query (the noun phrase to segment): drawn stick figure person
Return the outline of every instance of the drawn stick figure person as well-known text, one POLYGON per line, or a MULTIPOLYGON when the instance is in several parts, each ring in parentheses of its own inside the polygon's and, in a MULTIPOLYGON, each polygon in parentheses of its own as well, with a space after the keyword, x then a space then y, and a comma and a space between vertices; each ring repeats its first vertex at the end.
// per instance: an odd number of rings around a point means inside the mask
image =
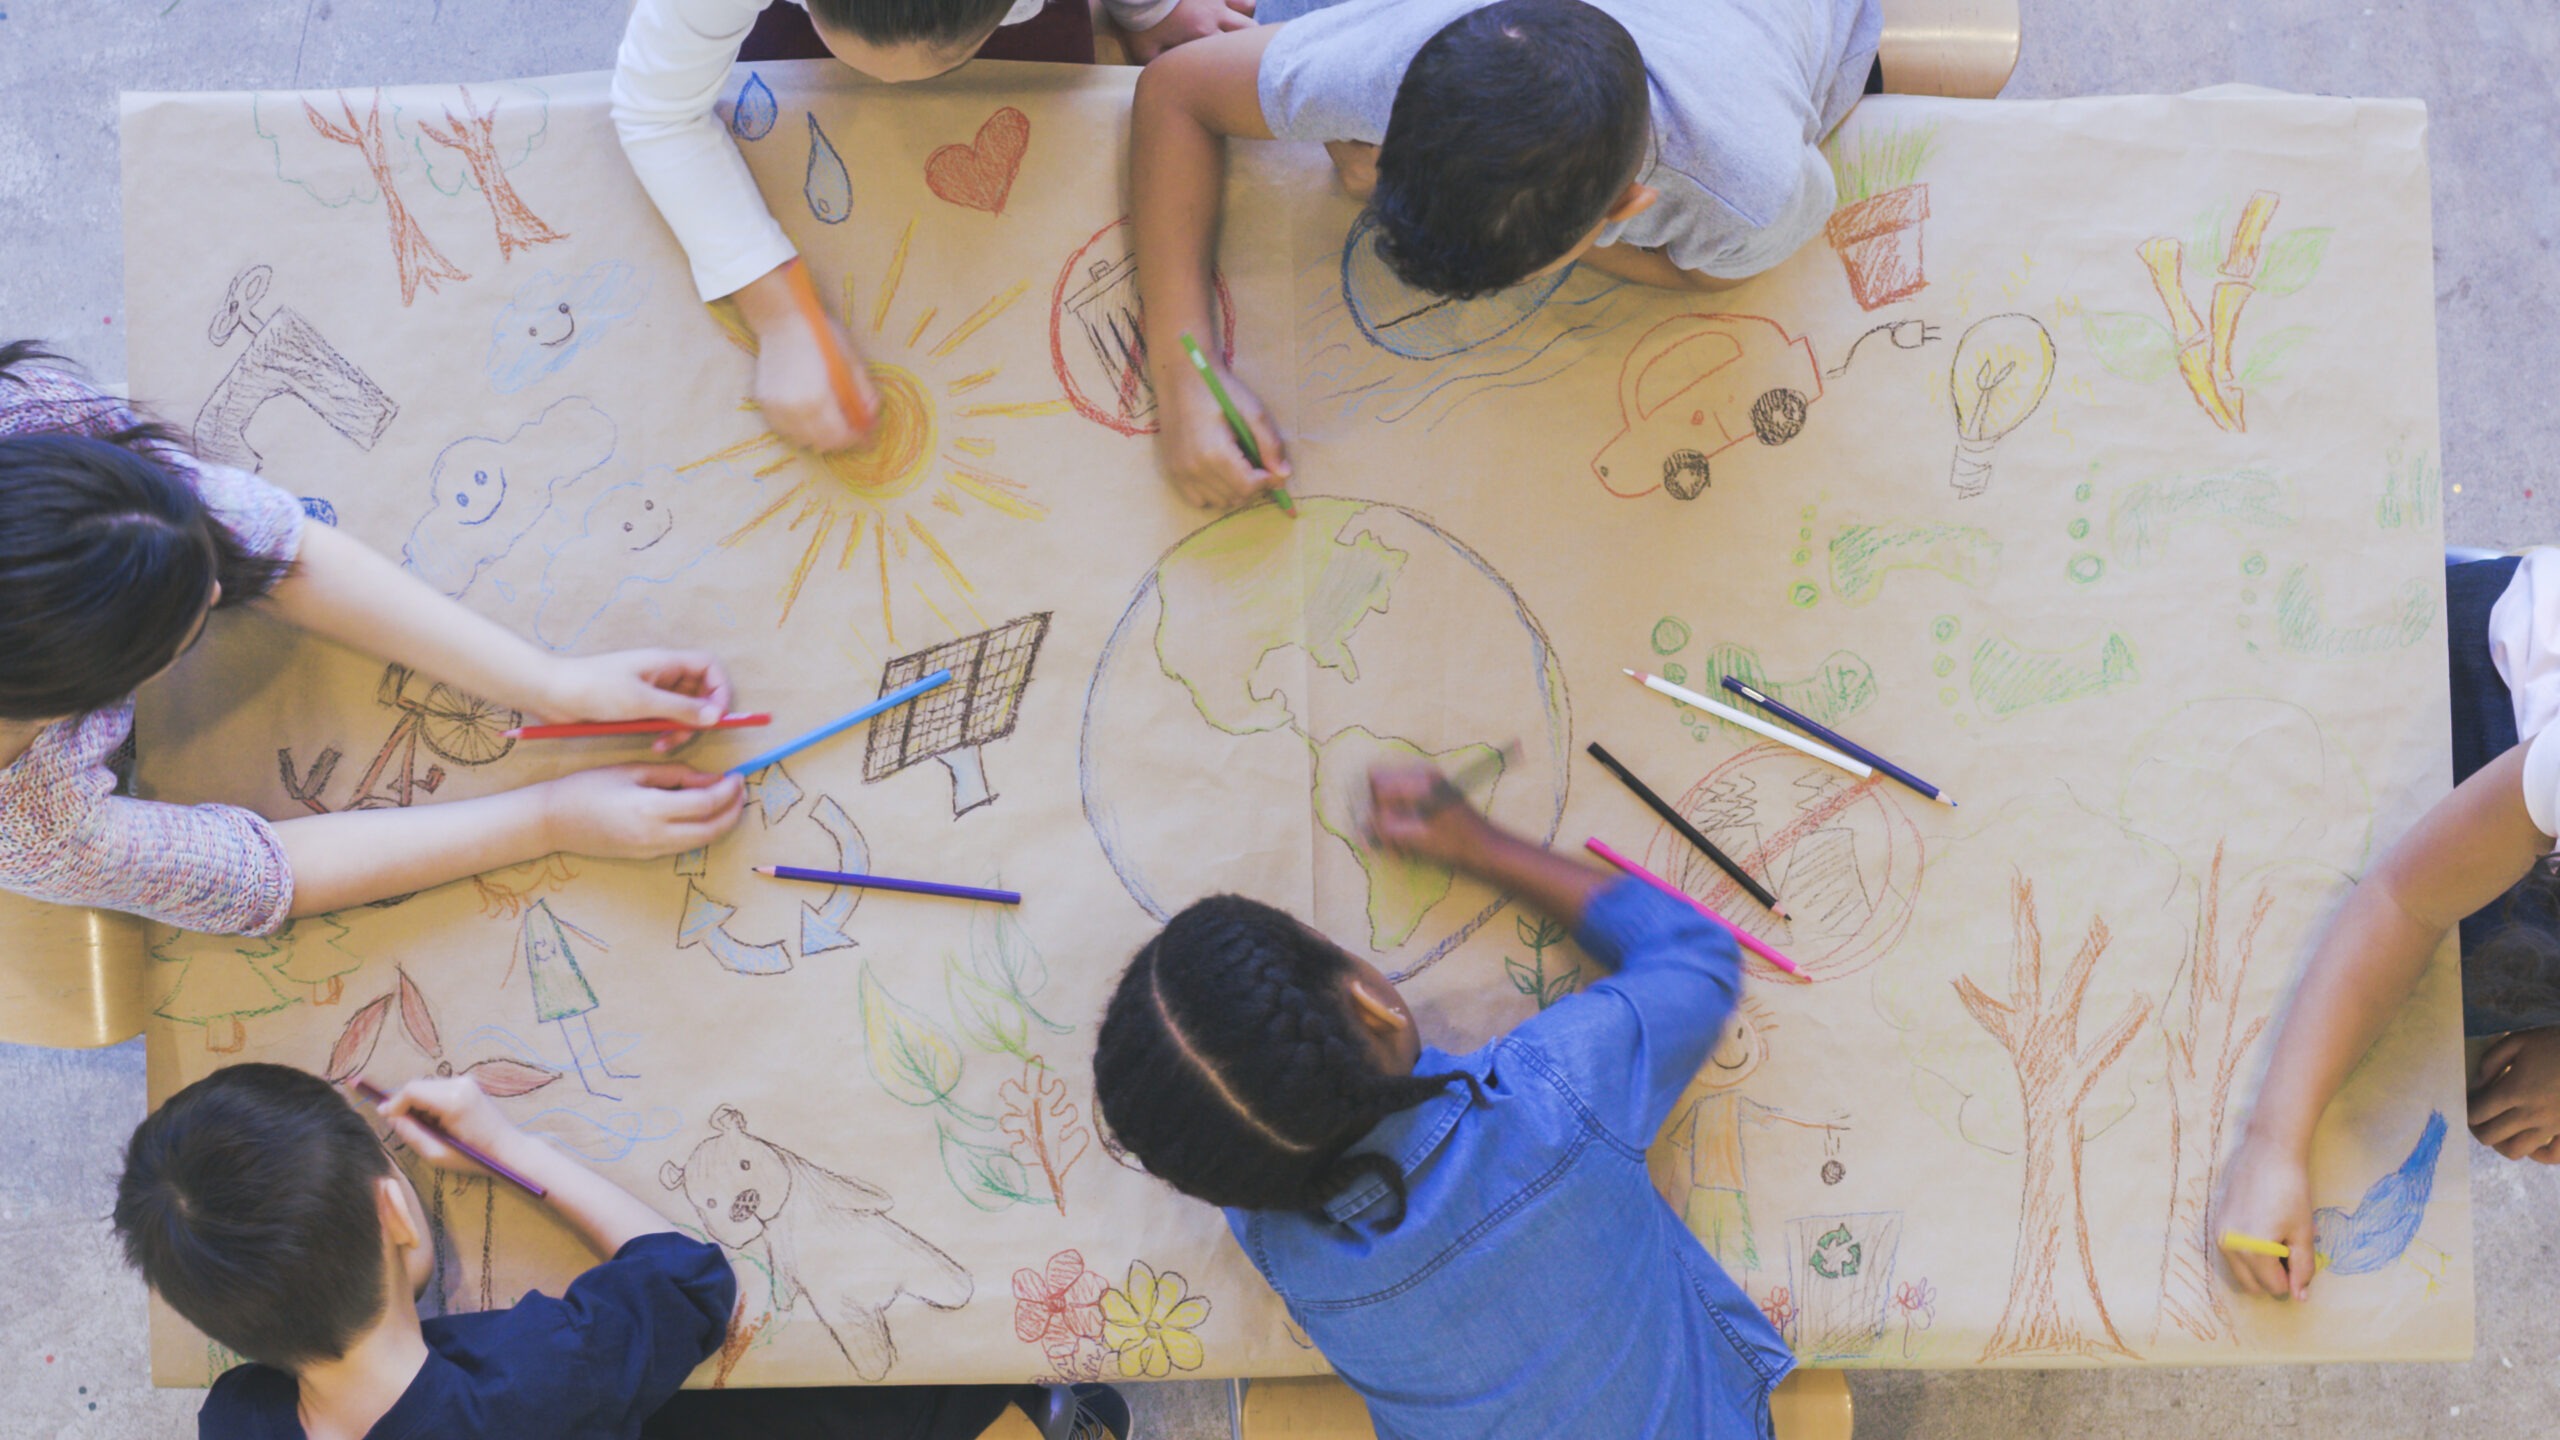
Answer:
POLYGON ((1654 1176, 1658 1187, 1674 1202, 1687 1226, 1729 1272, 1738 1274, 1761 1267, 1745 1190, 1746 1171, 1743 1126, 1785 1124, 1831 1133, 1846 1128, 1838 1124, 1804 1120, 1746 1097, 1739 1090, 1769 1056, 1769 1036, 1777 1027, 1777 1017, 1753 999, 1745 999, 1728 1018, 1723 1038, 1663 1126, 1654 1154, 1654 1176))
POLYGON ((573 935, 598 949, 607 948, 600 938, 556 917, 545 900, 533 901, 520 930, 519 950, 525 962, 537 1022, 555 1025, 561 1031, 583 1086, 597 1098, 612 1100, 620 1098, 598 1088, 598 1078, 637 1079, 637 1073, 612 1070, 593 1032, 589 1016, 600 1004, 580 965, 569 938, 573 935))

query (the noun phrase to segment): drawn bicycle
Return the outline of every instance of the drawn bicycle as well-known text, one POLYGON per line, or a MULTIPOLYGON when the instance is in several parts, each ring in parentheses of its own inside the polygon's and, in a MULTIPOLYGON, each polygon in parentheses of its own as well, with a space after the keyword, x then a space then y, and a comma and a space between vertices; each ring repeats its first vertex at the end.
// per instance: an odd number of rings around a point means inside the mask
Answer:
POLYGON ((434 794, 446 776, 437 759, 468 768, 486 765, 506 755, 516 743, 506 732, 522 722, 521 712, 478 698, 440 682, 422 682, 404 665, 387 666, 375 693, 378 703, 396 710, 398 719, 345 802, 333 807, 324 797, 343 754, 335 745, 322 748, 306 770, 297 766, 290 747, 277 750, 279 777, 287 794, 314 813, 409 807, 419 793, 434 794), (419 752, 422 746, 432 758, 421 773, 419 752))

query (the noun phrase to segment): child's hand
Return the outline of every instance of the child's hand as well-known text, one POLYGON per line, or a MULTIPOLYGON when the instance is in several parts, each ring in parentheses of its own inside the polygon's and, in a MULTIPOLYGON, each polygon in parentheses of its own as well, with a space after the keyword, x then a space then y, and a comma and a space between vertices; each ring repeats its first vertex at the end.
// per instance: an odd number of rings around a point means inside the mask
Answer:
POLYGON ((2209 1225, 2216 1238, 2226 1231, 2285 1244, 2293 1252, 2287 1259, 2224 1249, 2223 1257, 2236 1289, 2245 1294, 2297 1299, 2305 1297, 2314 1271, 2313 1226, 2307 1158, 2255 1138, 2245 1140, 2225 1168, 2222 1193, 2209 1225))
POLYGON ((1161 421, 1157 450, 1169 477, 1186 502, 1205 508, 1225 509, 1247 504, 1288 479, 1291 473, 1280 437, 1257 397, 1245 385, 1221 371, 1221 381, 1252 433, 1269 469, 1258 469, 1247 460, 1213 394, 1186 362, 1169 380, 1160 378, 1157 385, 1161 421))
MULTIPOLYGON (((563 660, 555 666, 543 719, 553 721, 662 719, 707 726, 727 713, 733 696, 724 668, 707 652, 651 648, 563 660)), ((652 747, 662 755, 693 739, 699 731, 687 730, 660 736, 652 747)))
POLYGON ((2528 1158, 2547 1164, 2560 1164, 2560 1027, 2547 1027, 2507 1034, 2485 1051, 2469 1098, 2469 1123, 2476 1138, 2510 1160, 2528 1158))
POLYGON ((1375 839, 1384 846, 1460 869, 1477 863, 1489 839, 1500 833, 1437 768, 1426 764, 1398 763, 1374 766, 1369 774, 1372 809, 1370 826, 1375 839))
POLYGON ((744 788, 742 777, 701 772, 676 763, 613 766, 587 770, 545 782, 553 849, 604 858, 650 859, 706 846, 733 828, 743 814, 744 788))
POLYGON ((756 398, 766 424, 783 438, 801 447, 822 452, 850 448, 866 437, 837 402, 825 346, 832 344, 850 368, 852 381, 872 415, 878 414, 878 395, 859 350, 823 306, 813 315, 803 311, 792 273, 796 259, 747 284, 732 297, 757 338, 756 398))
POLYGON ((494 1156, 521 1132, 495 1106, 468 1075, 413 1080, 392 1093, 378 1108, 408 1148, 436 1169, 486 1174, 485 1169, 463 1155, 419 1121, 425 1119, 455 1139, 494 1156))
POLYGON ((1164 19, 1146 30, 1127 35, 1126 41, 1131 61, 1142 64, 1179 45, 1227 31, 1249 29, 1254 26, 1255 0, 1181 0, 1164 19))

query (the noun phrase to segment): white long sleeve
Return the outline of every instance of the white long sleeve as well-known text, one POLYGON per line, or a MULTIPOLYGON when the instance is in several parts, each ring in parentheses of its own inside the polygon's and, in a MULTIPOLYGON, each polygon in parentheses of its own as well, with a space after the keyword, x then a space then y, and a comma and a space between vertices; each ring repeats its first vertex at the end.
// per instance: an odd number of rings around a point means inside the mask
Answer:
MULTIPOLYGON (((712 108, 726 87, 740 47, 767 0, 637 0, 620 48, 611 93, 613 119, 633 170, 687 254, 698 291, 706 301, 728 295, 792 258, 798 252, 774 219, 734 142, 712 108)), ((1170 10, 1175 0, 1104 0, 1118 24, 1132 29, 1153 25, 1170 10)), ((1039 14, 1044 0, 1016 0, 1002 24, 1019 24, 1039 14)))

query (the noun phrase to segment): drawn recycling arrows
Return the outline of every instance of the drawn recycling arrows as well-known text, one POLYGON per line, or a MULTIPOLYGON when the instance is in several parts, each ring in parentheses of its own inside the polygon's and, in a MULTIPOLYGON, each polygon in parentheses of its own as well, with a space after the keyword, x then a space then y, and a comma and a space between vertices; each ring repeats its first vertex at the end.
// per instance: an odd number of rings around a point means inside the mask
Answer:
MULTIPOLYGON (((738 909, 704 890, 699 882, 708 870, 708 850, 695 850, 677 858, 675 869, 689 880, 676 936, 676 949, 703 948, 726 970, 744 975, 770 975, 790 971, 797 958, 852 947, 859 943, 847 929, 863 895, 853 887, 828 887, 821 899, 801 904, 797 956, 788 940, 755 941, 742 938, 727 928, 738 909)), ((838 869, 865 870, 870 863, 867 840, 833 796, 818 795, 807 816, 835 845, 838 869)), ((764 828, 771 830, 795 810, 806 793, 778 763, 747 777, 747 804, 759 812, 764 828)))

